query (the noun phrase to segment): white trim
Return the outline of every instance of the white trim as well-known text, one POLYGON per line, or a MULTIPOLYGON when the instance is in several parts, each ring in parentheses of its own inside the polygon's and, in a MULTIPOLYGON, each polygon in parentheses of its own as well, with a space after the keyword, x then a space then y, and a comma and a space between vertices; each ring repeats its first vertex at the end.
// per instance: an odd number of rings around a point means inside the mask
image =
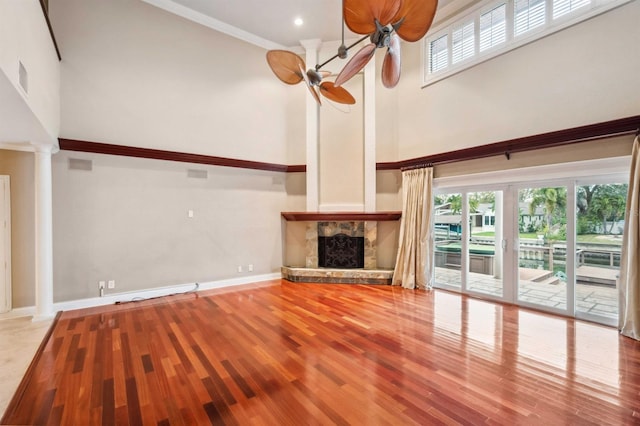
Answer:
MULTIPOLYGON (((305 134, 306 154, 306 207, 307 211, 318 211, 320 195, 319 154, 319 139, 320 135, 319 130, 320 126, 319 117, 319 106, 311 94, 306 90, 305 101, 306 130, 305 134)), ((318 56, 318 51, 322 46, 320 38, 300 41, 305 50, 306 64, 316 63, 318 56)))
POLYGON ((147 3, 184 18, 249 43, 268 50, 279 49, 286 49, 281 45, 260 37, 254 34, 238 28, 218 20, 212 17, 199 12, 177 3, 171 0, 141 0, 147 3))
MULTIPOLYGON (((54 312, 89 308, 114 304, 118 302, 129 302, 135 299, 147 299, 165 296, 187 292, 195 290, 196 283, 189 283, 137 291, 109 294, 102 297, 98 297, 53 303, 53 308, 54 312)), ((278 279, 282 277, 281 272, 265 274, 202 283, 198 283, 197 291, 217 289, 278 279)), ((0 320, 17 318, 35 315, 36 311, 35 306, 31 306, 14 309, 8 313, 0 314, 0 320)))
POLYGON ((0 208, 3 208, 2 218, 4 219, 4 224, 0 221, 0 226, 5 230, 1 233, 3 237, 0 242, 3 246, 3 250, 4 258, 0 258, 0 262, 5 262, 4 277, 3 276, 4 295, 3 293, 4 306, 0 306, 0 313, 10 312, 12 304, 11 255, 11 211, 10 176, 4 175, 0 177, 0 183, 2 184, 3 198, 3 204, 0 208))
POLYGON ((513 169, 446 177, 434 178, 434 187, 440 189, 481 185, 506 184, 515 184, 523 182, 570 178, 578 179, 596 175, 620 175, 627 181, 631 157, 629 156, 602 159, 590 160, 513 169))
POLYGON ((35 306, 31 306, 27 307, 24 307, 12 309, 11 311, 4 313, 0 313, 0 321, 34 316, 35 312, 35 306))

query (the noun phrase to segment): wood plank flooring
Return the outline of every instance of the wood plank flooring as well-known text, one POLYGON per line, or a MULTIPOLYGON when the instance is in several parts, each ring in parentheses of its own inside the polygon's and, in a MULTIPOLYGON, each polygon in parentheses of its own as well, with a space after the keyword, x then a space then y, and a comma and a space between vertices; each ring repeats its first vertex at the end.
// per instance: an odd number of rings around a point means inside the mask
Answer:
POLYGON ((616 329, 473 299, 441 291, 413 291, 387 286, 303 284, 277 280, 249 288, 207 292, 62 314, 30 374, 25 379, 2 419, 3 424, 123 425, 154 424, 160 425, 205 424, 253 425, 372 424, 640 424, 640 342, 619 336, 616 329))

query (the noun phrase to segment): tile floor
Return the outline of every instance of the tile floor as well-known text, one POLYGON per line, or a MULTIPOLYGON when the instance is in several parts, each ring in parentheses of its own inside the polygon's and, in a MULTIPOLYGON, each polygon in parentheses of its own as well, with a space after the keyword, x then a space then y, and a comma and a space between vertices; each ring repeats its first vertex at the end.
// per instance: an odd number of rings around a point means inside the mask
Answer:
POLYGON ((32 360, 35 353, 51 325, 52 320, 33 322, 30 317, 0 320, 0 384, 0 417, 2 417, 22 378, 32 360))

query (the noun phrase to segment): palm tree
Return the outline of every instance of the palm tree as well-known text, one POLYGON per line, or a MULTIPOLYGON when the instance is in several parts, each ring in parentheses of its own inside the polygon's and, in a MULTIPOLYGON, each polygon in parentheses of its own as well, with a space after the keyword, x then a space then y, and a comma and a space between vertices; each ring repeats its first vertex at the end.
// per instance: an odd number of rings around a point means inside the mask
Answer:
POLYGON ((553 216, 557 209, 561 209, 566 207, 566 188, 562 187, 557 188, 537 188, 532 190, 530 196, 531 197, 529 207, 531 217, 534 215, 537 208, 543 205, 545 212, 546 229, 551 230, 553 216))

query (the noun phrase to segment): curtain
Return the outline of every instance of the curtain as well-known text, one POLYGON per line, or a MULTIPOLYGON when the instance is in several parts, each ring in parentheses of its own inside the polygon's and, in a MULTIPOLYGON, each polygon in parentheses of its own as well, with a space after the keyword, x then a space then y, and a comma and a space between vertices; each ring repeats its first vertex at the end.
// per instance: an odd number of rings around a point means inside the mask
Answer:
POLYGON ((640 254, 639 250, 640 240, 640 223, 639 219, 640 207, 640 140, 636 136, 633 145, 624 229, 620 273, 618 286, 620 307, 619 312, 619 331, 624 335, 640 341, 640 254))
POLYGON ((400 229, 398 252, 392 281, 392 285, 402 285, 402 287, 411 289, 416 288, 422 289, 431 288, 431 282, 433 275, 433 240, 432 236, 433 230, 433 198, 432 189, 433 167, 402 171, 403 205, 400 229))

